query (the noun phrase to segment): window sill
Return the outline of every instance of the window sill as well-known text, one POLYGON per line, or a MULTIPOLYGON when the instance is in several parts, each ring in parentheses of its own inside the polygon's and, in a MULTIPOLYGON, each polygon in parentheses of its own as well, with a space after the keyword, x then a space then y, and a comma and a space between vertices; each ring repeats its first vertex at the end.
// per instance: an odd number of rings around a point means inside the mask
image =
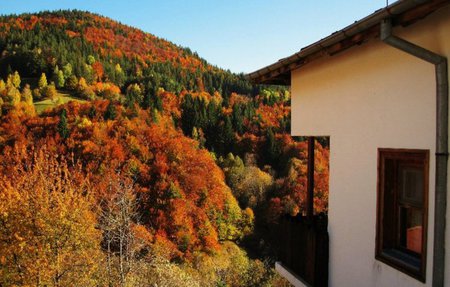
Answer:
POLYGON ((421 266, 421 259, 414 255, 404 251, 397 249, 391 248, 393 249, 384 249, 381 253, 376 256, 376 259, 394 268, 411 276, 420 281, 425 283, 425 275, 422 271, 421 266))

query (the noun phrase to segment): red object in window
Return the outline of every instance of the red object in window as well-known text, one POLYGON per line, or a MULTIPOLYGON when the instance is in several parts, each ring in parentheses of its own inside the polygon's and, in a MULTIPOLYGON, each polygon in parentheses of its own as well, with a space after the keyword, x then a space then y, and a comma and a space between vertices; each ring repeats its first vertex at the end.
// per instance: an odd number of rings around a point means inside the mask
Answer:
POLYGON ((414 226, 416 227, 408 228, 407 231, 407 249, 408 249, 417 253, 421 254, 422 250, 422 226, 414 226))

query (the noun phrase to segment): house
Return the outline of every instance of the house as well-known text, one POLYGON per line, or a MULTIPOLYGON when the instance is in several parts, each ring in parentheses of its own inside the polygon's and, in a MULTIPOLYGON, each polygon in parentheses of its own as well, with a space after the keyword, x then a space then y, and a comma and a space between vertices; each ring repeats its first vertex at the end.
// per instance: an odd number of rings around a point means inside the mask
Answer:
MULTIPOLYGON (((448 76, 447 60, 450 56, 450 1, 434 0, 405 0, 398 1, 327 37, 302 49, 297 53, 248 75, 254 83, 290 85, 292 98, 292 136, 330 136, 330 169, 328 227, 329 241, 328 286, 450 286, 450 233, 447 204, 448 180, 448 76)), ((293 273, 280 262, 276 267, 299 287, 309 284, 293 273)))

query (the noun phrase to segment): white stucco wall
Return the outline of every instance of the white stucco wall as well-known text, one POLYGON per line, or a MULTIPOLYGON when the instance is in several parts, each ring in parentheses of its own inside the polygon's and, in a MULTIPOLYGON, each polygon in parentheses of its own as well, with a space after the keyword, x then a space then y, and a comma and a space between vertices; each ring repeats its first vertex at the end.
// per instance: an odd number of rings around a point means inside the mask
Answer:
MULTIPOLYGON (((331 136, 329 215, 330 254, 330 286, 431 286, 432 280, 433 235, 435 168, 435 79, 434 66, 387 45, 377 39, 361 46, 352 48, 340 54, 318 60, 292 72, 292 135, 331 136), (429 207, 426 284, 418 281, 375 259, 377 175, 377 148, 409 148, 430 150, 429 207)), ((450 59, 450 8, 447 7, 409 27, 394 29, 394 34, 442 55, 450 59)), ((446 285, 450 287, 450 236, 447 227, 446 285)))

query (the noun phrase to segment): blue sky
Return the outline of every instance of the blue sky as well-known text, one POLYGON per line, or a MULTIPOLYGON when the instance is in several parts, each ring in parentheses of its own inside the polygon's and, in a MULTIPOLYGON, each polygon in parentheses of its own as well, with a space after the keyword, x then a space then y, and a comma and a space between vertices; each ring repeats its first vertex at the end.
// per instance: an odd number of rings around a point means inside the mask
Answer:
POLYGON ((114 19, 171 41, 179 45, 190 48, 211 63, 234 72, 251 72, 296 52, 301 48, 318 40, 370 14, 386 5, 386 0, 324 0, 320 1, 302 0, 129 0, 125 1, 111 0, 18 0, 14 1, 1 1, 0 14, 6 14, 61 9, 75 9, 91 11, 114 19))

